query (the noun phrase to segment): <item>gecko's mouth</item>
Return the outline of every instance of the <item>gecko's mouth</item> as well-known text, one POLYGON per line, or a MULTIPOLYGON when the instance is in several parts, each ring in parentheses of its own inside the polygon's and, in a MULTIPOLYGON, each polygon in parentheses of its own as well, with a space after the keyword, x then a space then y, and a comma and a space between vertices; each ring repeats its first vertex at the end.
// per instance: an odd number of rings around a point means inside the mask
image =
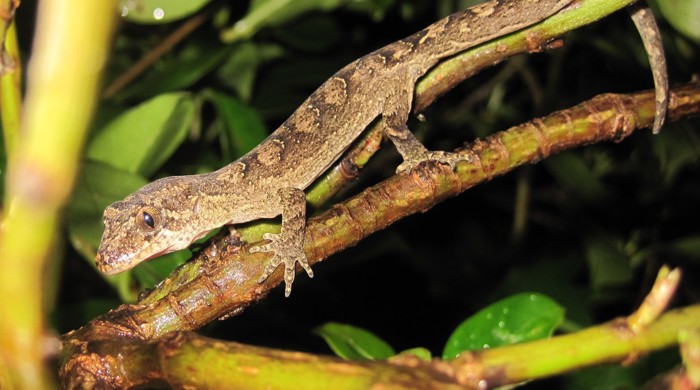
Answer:
POLYGON ((99 271, 107 275, 114 275, 132 268, 139 262, 134 260, 134 257, 125 255, 113 255, 102 251, 98 251, 95 261, 99 271))
POLYGON ((132 255, 126 254, 117 254, 109 253, 106 251, 98 250, 95 261, 97 267, 100 272, 107 275, 114 275, 126 271, 147 260, 158 257, 168 252, 167 248, 161 250, 151 254, 142 254, 150 248, 146 248, 141 253, 132 255))

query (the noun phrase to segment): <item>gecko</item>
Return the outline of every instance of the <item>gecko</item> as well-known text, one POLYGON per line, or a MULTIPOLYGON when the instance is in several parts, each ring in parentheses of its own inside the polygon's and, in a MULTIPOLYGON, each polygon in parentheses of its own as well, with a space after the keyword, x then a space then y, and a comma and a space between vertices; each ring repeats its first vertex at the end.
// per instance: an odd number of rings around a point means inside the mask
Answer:
POLYGON ((312 93, 288 119, 255 148, 237 160, 213 172, 194 175, 165 177, 150 183, 105 209, 103 219, 105 228, 95 261, 100 272, 110 275, 127 270, 146 260, 187 247, 217 227, 281 216, 280 234, 267 233, 263 237, 268 243, 250 248, 250 252, 268 252, 273 254, 257 282, 262 283, 280 264, 284 265, 285 297, 290 295, 297 263, 313 278, 313 272, 303 251, 306 219, 306 202, 304 189, 329 168, 377 117, 383 119, 385 136, 391 140, 403 159, 397 170, 399 174, 408 172, 424 161, 436 161, 454 168, 459 161, 470 160, 470 156, 448 152, 427 150, 410 131, 407 124, 412 104, 414 86, 417 80, 440 61, 479 44, 524 28, 543 20, 569 4, 573 0, 492 0, 453 14, 408 37, 390 44, 352 62, 337 72, 312 93))

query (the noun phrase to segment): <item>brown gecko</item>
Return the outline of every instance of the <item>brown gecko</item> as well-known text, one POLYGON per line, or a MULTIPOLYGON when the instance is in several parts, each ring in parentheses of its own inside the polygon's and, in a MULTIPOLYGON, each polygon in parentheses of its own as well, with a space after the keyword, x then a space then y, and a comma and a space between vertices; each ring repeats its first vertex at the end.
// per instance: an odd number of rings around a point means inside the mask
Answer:
POLYGON ((397 169, 398 173, 409 171, 423 161, 432 160, 455 167, 457 161, 468 160, 469 156, 439 151, 428 151, 409 130, 406 124, 410 112, 415 82, 439 61, 476 45, 534 24, 559 11, 573 0, 493 0, 449 16, 408 37, 373 52, 347 65, 323 84, 274 132, 258 146, 236 161, 214 172, 199 175, 167 177, 153 182, 107 208, 104 213, 105 231, 96 258, 97 267, 105 274, 115 274, 127 270, 148 259, 186 247, 212 230, 226 225, 282 216, 281 233, 263 235, 269 243, 251 248, 250 252, 269 252, 273 255, 258 282, 264 281, 280 264, 284 263, 285 296, 290 296, 297 261, 311 278, 313 274, 303 251, 306 207, 304 189, 332 165, 369 124, 381 115, 385 124, 384 132, 405 160, 397 169))

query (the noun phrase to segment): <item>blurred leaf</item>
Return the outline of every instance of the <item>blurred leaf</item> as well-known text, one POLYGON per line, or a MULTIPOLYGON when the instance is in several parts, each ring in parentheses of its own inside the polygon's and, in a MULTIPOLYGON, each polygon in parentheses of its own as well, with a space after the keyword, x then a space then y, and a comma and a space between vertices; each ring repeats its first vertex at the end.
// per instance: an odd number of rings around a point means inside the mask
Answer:
POLYGON ((214 104, 221 119, 225 125, 226 133, 221 135, 224 139, 224 155, 225 159, 231 161, 241 156, 251 150, 261 142, 268 134, 266 127, 256 110, 242 103, 238 100, 234 98, 219 92, 209 90, 204 92, 202 96, 210 101, 214 104))
POLYGON ((87 148, 87 155, 90 159, 102 162, 130 173, 140 174, 147 177, 154 173, 170 156, 184 140, 193 120, 194 114, 194 106, 191 96, 186 93, 170 93, 153 98, 124 113, 110 122, 96 134, 87 148))
POLYGON ((673 27, 700 45, 700 0, 656 0, 656 4, 663 15, 673 27))
POLYGON ((335 354, 344 359, 349 360, 375 360, 386 359, 396 354, 394 350, 384 341, 372 333, 363 329, 349 325, 337 323, 327 323, 314 329, 314 333, 320 336, 324 339, 335 354))
POLYGON ((549 337, 564 318, 564 309, 549 297, 535 293, 520 293, 501 300, 481 310, 460 324, 448 339, 443 354, 443 359, 450 359, 456 357, 464 351, 484 349, 507 345, 549 337))
POLYGON ((265 77, 258 80, 252 105, 256 106, 264 117, 273 116, 286 117, 296 108, 316 89, 333 74, 353 59, 340 56, 335 57, 321 60, 304 57, 295 57, 285 58, 284 62, 278 66, 273 65, 266 69, 265 77))
MULTIPOLYGON (((94 260, 95 259, 96 247, 95 240, 99 244, 102 232, 102 224, 91 226, 87 221, 84 223, 73 224, 68 226, 68 237, 72 245, 86 260, 95 270, 96 273, 99 273, 96 268, 94 260)), ((131 287, 132 285, 129 271, 120 274, 111 276, 101 275, 104 280, 117 291, 122 302, 130 302, 136 299, 135 291, 131 287)))
POLYGON ((660 165, 660 169, 664 176, 665 182, 668 184, 673 182, 680 171, 689 165, 697 162, 700 157, 699 146, 695 136, 685 131, 679 131, 679 129, 668 129, 671 130, 663 132, 654 137, 650 140, 653 152, 658 160, 660 165))
POLYGON ((118 4, 118 8, 123 19, 131 22, 143 24, 159 24, 171 22, 185 17, 194 13, 212 0, 120 0, 118 4))
POLYGON ((675 240, 667 243, 664 246, 665 252, 665 257, 671 258, 672 257, 683 257, 700 263, 700 235, 694 235, 681 238, 675 240))
POLYGON ((588 149, 588 150, 583 151, 583 155, 590 160, 590 166, 591 174, 598 178, 602 177, 615 171, 616 163, 610 152, 603 150, 588 149))
POLYGON ((568 390, 619 390, 652 389, 647 385, 650 378, 678 367, 680 360, 677 348, 668 348, 643 357, 628 365, 618 365, 614 364, 585 368, 569 374, 563 377, 564 387, 568 390))
POLYGON ((100 242, 103 228, 102 221, 102 215, 105 207, 143 186, 148 182, 142 177, 98 162, 87 161, 84 164, 70 202, 67 207, 66 216, 69 231, 74 240, 80 240, 80 247, 74 241, 74 246, 91 264, 94 260, 95 251, 100 242))
MULTIPOLYGON (((106 206, 120 199, 148 183, 143 177, 127 172, 99 162, 87 161, 83 165, 77 184, 66 210, 68 237, 73 247, 91 266, 95 266, 94 261, 97 248, 100 242, 103 230, 102 215, 106 206)), ((131 278, 128 272, 113 276, 104 276, 105 280, 116 289, 123 301, 132 301, 136 298, 131 288, 131 278)))
POLYGON ((377 22, 383 19, 386 13, 396 2, 395 0, 374 0, 370 1, 364 0, 352 0, 347 4, 347 9, 352 11, 364 13, 370 15, 373 20, 377 22))
POLYGON ((282 56, 283 51, 279 45, 260 45, 249 42, 243 42, 235 47, 226 60, 218 69, 217 74, 223 84, 233 89, 243 101, 249 101, 251 97, 254 84, 258 69, 262 64, 282 56))
POLYGON ((188 249, 184 249, 178 251, 166 254, 142 263, 129 272, 135 277, 139 284, 140 290, 153 288, 157 284, 163 280, 178 266, 184 263, 192 257, 192 252, 188 249))
POLYGON ((166 57, 144 75, 137 83, 133 83, 117 95, 119 99, 123 100, 127 98, 149 98, 163 93, 185 89, 201 79, 208 74, 223 61, 234 48, 227 46, 223 46, 219 43, 192 41, 187 41, 183 49, 177 51, 174 56, 166 57))
POLYGON ((241 19, 228 29, 221 32, 221 39, 225 42, 230 43, 241 40, 246 40, 253 36, 256 32, 265 27, 278 25, 291 20, 305 13, 316 10, 323 11, 328 11, 338 7, 344 3, 345 0, 253 0, 246 16, 241 19))
POLYGON ((141 176, 114 167, 97 161, 84 161, 82 168, 70 202, 67 207, 66 217, 70 221, 89 218, 96 219, 101 222, 102 213, 106 206, 122 198, 147 184, 147 180, 141 176))
POLYGON ((312 14, 297 22, 288 24, 272 31, 275 35, 275 38, 291 49, 298 50, 303 50, 309 52, 323 52, 328 50, 341 39, 341 35, 340 26, 332 20, 332 18, 325 14, 312 14))
POLYGON ((57 328, 60 332, 67 332, 84 325, 91 320, 99 315, 104 314, 118 306, 121 302, 114 299, 91 298, 76 303, 63 306, 61 312, 53 312, 51 321, 53 326, 57 328))
POLYGON ((567 376, 567 389, 576 390, 587 390, 591 389, 600 390, 607 390, 638 389, 641 384, 635 377, 635 373, 627 367, 623 367, 616 365, 609 365, 601 367, 593 367, 584 369, 571 374, 567 376))
POLYGON ((598 201, 603 200, 606 195, 605 188, 599 179, 584 162, 579 155, 572 152, 566 152, 552 156, 543 162, 544 164, 560 185, 589 201, 598 201))
POLYGON ((625 286, 633 279, 633 271, 630 264, 630 260, 629 256, 609 239, 601 236, 593 237, 586 241, 585 253, 589 268, 591 281, 594 291, 600 291, 605 288, 625 286))

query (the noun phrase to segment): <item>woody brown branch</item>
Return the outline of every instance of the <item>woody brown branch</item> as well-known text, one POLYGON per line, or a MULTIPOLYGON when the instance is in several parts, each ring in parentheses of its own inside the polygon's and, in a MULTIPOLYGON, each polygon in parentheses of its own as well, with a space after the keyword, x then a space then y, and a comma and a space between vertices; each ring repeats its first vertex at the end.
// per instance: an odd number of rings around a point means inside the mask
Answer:
MULTIPOLYGON (((475 163, 459 163, 456 173, 441 165, 427 163, 408 175, 396 175, 331 208, 308 222, 305 249, 310 262, 314 264, 341 250, 356 244, 370 234, 384 228, 399 219, 428 209, 446 198, 454 196, 475 185, 506 173, 524 164, 533 163, 561 150, 603 141, 620 141, 637 129, 648 127, 653 121, 655 104, 653 91, 627 95, 601 95, 570 109, 557 112, 475 142, 459 152, 475 156, 475 163)), ((219 317, 235 314, 262 297, 281 282, 282 272, 276 272, 261 286, 256 282, 268 255, 222 248, 181 267, 136 305, 123 305, 107 314, 97 318, 82 328, 65 336, 64 345, 98 339, 122 338, 155 339, 171 331, 196 329, 219 317)), ((669 113, 671 122, 700 112, 700 83, 692 83, 674 89, 669 113)))
POLYGON ((109 340, 84 343, 79 358, 70 359, 62 368, 61 375, 66 388, 87 387, 131 388, 166 384, 174 388, 268 388, 276 383, 287 383, 290 377, 304 379, 302 383, 311 388, 332 381, 334 389, 363 389, 373 387, 401 389, 457 388, 474 389, 506 385, 557 374, 606 362, 625 362, 654 350, 677 344, 679 331, 696 327, 700 306, 694 305, 665 313, 648 324, 644 332, 636 332, 627 326, 630 322, 629 318, 621 318, 577 332, 537 341, 465 353, 455 359, 444 361, 437 359, 426 361, 410 354, 398 355, 386 361, 365 362, 344 360, 334 357, 270 349, 210 339, 190 332, 173 332, 152 342, 137 340, 109 340), (557 357, 557 364, 551 364, 552 356, 557 357))

